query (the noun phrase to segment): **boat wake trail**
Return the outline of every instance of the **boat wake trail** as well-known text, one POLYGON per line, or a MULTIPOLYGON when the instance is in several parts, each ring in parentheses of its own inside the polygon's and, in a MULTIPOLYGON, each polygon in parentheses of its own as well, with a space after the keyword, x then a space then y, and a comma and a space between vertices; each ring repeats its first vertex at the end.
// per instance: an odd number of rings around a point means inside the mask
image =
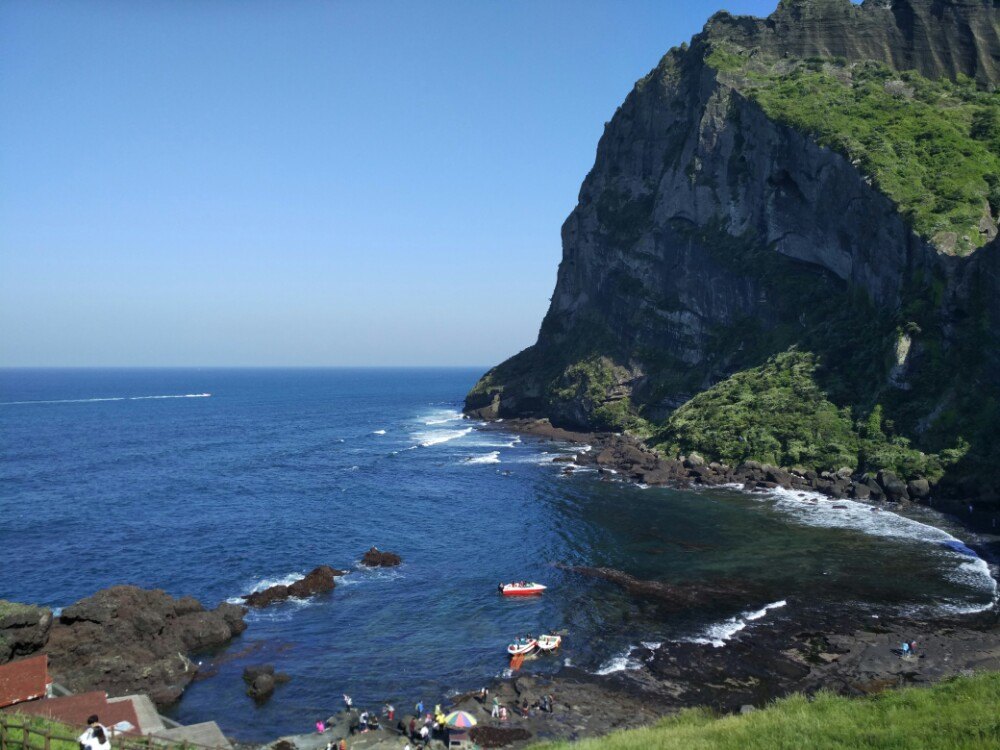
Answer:
POLYGON ((0 402, 0 406, 24 405, 33 404, 89 403, 123 401, 153 400, 168 399, 195 398, 206 398, 211 397, 211 393, 199 393, 193 394, 156 395, 146 396, 118 397, 112 397, 81 399, 37 400, 22 401, 0 402))

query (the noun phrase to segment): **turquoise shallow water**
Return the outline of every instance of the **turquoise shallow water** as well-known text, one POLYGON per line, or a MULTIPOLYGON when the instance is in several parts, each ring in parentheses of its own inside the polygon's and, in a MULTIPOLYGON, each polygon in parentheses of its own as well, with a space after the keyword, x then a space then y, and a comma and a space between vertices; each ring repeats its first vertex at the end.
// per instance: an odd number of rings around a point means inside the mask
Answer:
POLYGON ((561 656, 532 662, 530 669, 554 670, 565 660, 596 672, 629 667, 629 648, 641 642, 698 639, 721 642, 738 631, 747 634, 807 607, 851 607, 872 612, 971 610, 990 605, 995 589, 984 563, 954 548, 954 530, 938 530, 941 519, 923 512, 910 520, 855 504, 807 503, 795 496, 751 497, 730 490, 683 492, 599 481, 591 471, 565 476, 551 458, 575 448, 527 437, 521 438, 463 419, 456 410, 480 371, 448 370, 160 370, 0 371, 0 431, 4 460, 0 466, 0 597, 63 606, 104 586, 126 582, 196 596, 209 606, 306 572, 319 563, 350 568, 371 544, 401 553, 405 564, 392 571, 350 573, 330 596, 251 613, 249 630, 220 656, 215 676, 195 683, 172 713, 184 722, 218 719, 226 730, 250 741, 303 730, 338 706, 341 693, 350 692, 358 705, 405 704, 475 687, 504 670, 506 639, 525 631, 564 630, 567 634, 561 656), (552 564, 609 565, 637 576, 677 582, 739 580, 760 592, 743 602, 667 615, 629 598, 612 585, 563 572, 552 564), (293 676, 266 706, 257 708, 243 693, 242 667, 264 660, 293 676), (496 582, 521 577, 545 581, 552 589, 538 601, 505 601, 496 595, 496 582))

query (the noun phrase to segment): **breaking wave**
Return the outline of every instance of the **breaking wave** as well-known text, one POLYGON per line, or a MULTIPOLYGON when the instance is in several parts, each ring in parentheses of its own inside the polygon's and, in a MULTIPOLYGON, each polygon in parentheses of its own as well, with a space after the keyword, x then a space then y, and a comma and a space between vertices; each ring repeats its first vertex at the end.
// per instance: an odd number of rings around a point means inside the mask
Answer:
POLYGON ((752 622, 764 618, 770 610, 786 607, 787 603, 784 599, 765 605, 762 609, 748 611, 719 623, 708 626, 701 635, 690 640, 690 642, 708 645, 718 648, 722 647, 738 633, 742 631, 752 622))
POLYGON ((642 662, 632 657, 633 650, 635 649, 631 648, 622 654, 614 657, 603 663, 595 672, 595 674, 605 676, 616 672, 630 670, 638 669, 642 666, 642 662))
POLYGON ((225 600, 229 603, 236 604, 242 604, 244 596, 263 591, 273 586, 280 585, 288 586, 303 578, 305 574, 301 572, 293 572, 280 577, 271 577, 260 579, 253 584, 241 594, 225 600))
POLYGON ((991 571, 989 564, 961 541, 942 529, 887 510, 879 510, 874 506, 847 499, 832 499, 822 494, 780 489, 770 490, 766 496, 775 501, 775 506, 804 525, 832 528, 851 528, 869 535, 928 543, 939 547, 943 557, 954 562, 954 567, 944 573, 950 580, 980 591, 990 599, 988 603, 963 604, 957 611, 954 604, 943 605, 950 612, 972 613, 992 608, 998 599, 998 584, 991 571))
POLYGON ((501 463, 499 451, 492 451, 492 452, 476 456, 470 457, 464 460, 463 463, 470 464, 497 464, 501 463))
POLYGON ((439 425, 462 420, 463 416, 461 412, 457 410, 440 410, 424 416, 420 418, 423 424, 429 426, 439 425))
POLYGON ((465 436, 472 432, 473 427, 468 427, 460 430, 448 430, 432 431, 420 433, 415 436, 421 447, 429 447, 454 440, 465 436))

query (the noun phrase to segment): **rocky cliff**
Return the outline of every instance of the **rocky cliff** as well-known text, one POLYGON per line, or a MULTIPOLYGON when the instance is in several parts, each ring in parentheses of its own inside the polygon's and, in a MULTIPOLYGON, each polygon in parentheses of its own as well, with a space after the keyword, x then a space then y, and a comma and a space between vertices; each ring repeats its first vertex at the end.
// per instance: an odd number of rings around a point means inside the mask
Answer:
MULTIPOLYGON (((557 425, 595 430, 631 430, 669 453, 694 449, 723 460, 755 459, 824 470, 849 455, 857 472, 885 467, 946 482, 976 475, 992 461, 1000 401, 998 241, 1000 130, 1000 2, 979 0, 785 0, 767 20, 716 14, 690 44, 672 50, 634 88, 606 126, 577 205, 562 227, 563 255, 554 294, 536 344, 488 372, 467 397, 466 412, 482 417, 548 417, 557 425), (777 424, 774 403, 759 394, 796 394, 823 407, 792 424, 777 424), (715 427, 730 420, 726 436, 715 427)), ((996 502, 994 489, 980 484, 962 490, 996 502)))

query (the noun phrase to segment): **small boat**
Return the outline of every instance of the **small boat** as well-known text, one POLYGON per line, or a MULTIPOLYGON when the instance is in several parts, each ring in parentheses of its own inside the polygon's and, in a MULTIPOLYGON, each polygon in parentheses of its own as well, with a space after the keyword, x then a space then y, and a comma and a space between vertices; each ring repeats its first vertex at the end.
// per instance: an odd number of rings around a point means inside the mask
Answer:
POLYGON ((508 645, 507 651, 511 656, 524 655, 530 653, 537 647, 537 641, 533 638, 521 638, 508 645))
POLYGON ((558 635, 540 635, 537 640, 537 647, 540 651, 544 651, 546 652, 555 650, 560 647, 562 638, 558 635))
POLYGON ((511 583, 499 584, 498 589, 504 596, 527 596, 538 595, 544 592, 548 588, 544 585, 533 582, 520 581, 511 583))

